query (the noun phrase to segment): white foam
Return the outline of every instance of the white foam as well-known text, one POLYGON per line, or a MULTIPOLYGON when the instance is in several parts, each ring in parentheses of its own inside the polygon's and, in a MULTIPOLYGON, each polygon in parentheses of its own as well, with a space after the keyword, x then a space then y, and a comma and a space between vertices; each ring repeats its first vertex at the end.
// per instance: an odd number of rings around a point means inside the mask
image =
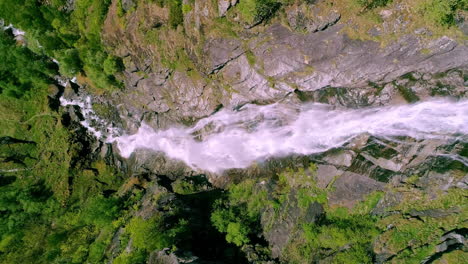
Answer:
POLYGON ((101 118, 94 112, 90 95, 78 100, 68 100, 62 97, 60 98, 60 102, 62 106, 76 106, 80 108, 80 111, 84 118, 84 120, 79 123, 86 128, 88 132, 97 138, 104 141, 109 142, 113 142, 115 137, 119 134, 119 130, 112 125, 112 124, 101 118))
POLYGON ((239 111, 223 110, 207 118, 201 120, 192 128, 176 127, 161 131, 156 131, 144 123, 136 134, 123 136, 116 138, 121 155, 128 158, 136 149, 147 149, 164 153, 171 158, 181 160, 193 168, 216 172, 232 168, 245 168, 257 161, 262 161, 269 157, 293 154, 310 154, 322 152, 344 144, 361 133, 368 133, 378 137, 386 137, 407 136, 418 139, 428 139, 432 138, 454 140, 468 135, 468 100, 456 102, 445 100, 437 100, 408 105, 350 110, 337 110, 327 105, 314 103, 295 108, 290 105, 276 104, 266 106, 248 105, 242 107, 239 111), (197 140, 196 136, 201 130, 205 131, 203 140, 197 140))

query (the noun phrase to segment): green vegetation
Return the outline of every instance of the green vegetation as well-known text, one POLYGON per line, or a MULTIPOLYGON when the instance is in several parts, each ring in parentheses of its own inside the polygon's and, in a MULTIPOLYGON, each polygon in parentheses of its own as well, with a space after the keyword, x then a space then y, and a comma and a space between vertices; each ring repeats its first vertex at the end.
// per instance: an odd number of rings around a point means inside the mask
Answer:
POLYGON ((370 9, 379 7, 386 6, 392 0, 356 0, 358 3, 366 9, 370 9))
POLYGON ((278 9, 280 8, 281 4, 279 1, 273 0, 246 0, 241 2, 235 7, 239 12, 244 20, 249 24, 257 24, 273 16, 278 9))
POLYGON ((463 219, 466 219, 466 191, 461 189, 451 189, 432 200, 427 197, 424 191, 412 187, 421 179, 417 176, 409 177, 405 185, 394 191, 405 193, 403 201, 386 209, 393 214, 383 215, 372 213, 377 205, 386 195, 382 192, 374 192, 350 208, 328 206, 328 194, 333 191, 333 182, 324 189, 317 187, 315 176, 315 167, 312 163, 309 168, 295 171, 288 169, 278 175, 277 180, 248 180, 229 187, 229 192, 226 198, 217 201, 211 219, 214 226, 221 232, 226 233, 226 240, 238 246, 251 245, 254 238, 265 234, 285 221, 294 223, 289 242, 283 249, 281 260, 285 263, 310 263, 320 259, 332 263, 372 263, 376 253, 384 251, 392 257, 395 263, 418 263, 435 253, 435 247, 443 234, 451 230, 460 230, 464 228, 463 219), (304 214, 312 204, 320 203, 324 209, 324 213, 313 222, 305 221, 304 214), (416 212, 431 212, 431 210, 453 210, 464 213, 458 214, 448 213, 441 217, 422 216, 418 218, 408 217, 416 212), (298 207, 301 212, 290 215, 298 207))
POLYGON ((173 1, 169 1, 169 25, 173 28, 177 28, 177 26, 183 23, 183 16, 182 1, 180 0, 171 0, 173 1))
POLYGON ((16 98, 20 98, 33 88, 33 83, 40 82, 46 85, 48 77, 50 79, 56 69, 55 65, 48 59, 40 55, 35 54, 28 49, 22 46, 16 45, 16 41, 4 31, 0 31, 0 60, 3 62, 0 66, 0 76, 3 76, 0 80, 0 93, 8 95, 16 98))
POLYGON ((111 2, 110 0, 76 0, 73 12, 67 12, 64 7, 67 1, 56 0, 52 1, 22 0, 17 1, 1 0, 0 5, 0 17, 19 28, 27 32, 27 43, 37 53, 56 58, 60 64, 60 72, 65 75, 72 76, 81 72, 88 78, 88 82, 96 88, 103 90, 109 90, 115 87, 119 87, 120 83, 115 79, 114 74, 120 70, 118 59, 108 54, 103 45, 100 34, 107 10, 111 2))
POLYGON ((145 220, 140 217, 136 217, 131 220, 127 226, 127 231, 130 235, 134 247, 138 249, 145 250, 148 252, 158 249, 170 248, 175 244, 175 240, 179 234, 184 232, 185 227, 188 223, 184 220, 180 220, 175 227, 169 228, 162 215, 156 214, 149 219, 145 220))
POLYGON ((215 209, 211 216, 211 221, 218 231, 226 233, 226 240, 238 246, 241 246, 248 243, 250 240, 249 236, 259 232, 260 227, 258 223, 261 215, 261 210, 267 203, 267 192, 264 190, 259 190, 257 184, 252 180, 247 180, 241 184, 232 186, 229 190, 229 195, 227 199, 221 199, 216 202, 214 207, 215 209))
POLYGON ((121 182, 121 176, 108 166, 101 160, 94 160, 81 153, 90 153, 83 144, 83 134, 76 134, 63 124, 61 114, 50 109, 48 94, 56 90, 52 76, 58 74, 54 63, 42 55, 38 55, 17 44, 11 35, 0 31, 0 56, 2 60, 0 85, 1 89, 0 98, 0 143, 0 263, 80 263, 87 262, 96 263, 101 261, 114 231, 113 222, 124 213, 126 198, 105 194, 116 191, 121 182))
POLYGON ((419 12, 423 13, 425 18, 438 24, 444 26, 451 26, 455 24, 455 19, 458 12, 464 10, 468 10, 468 1, 464 0, 447 0, 443 1, 437 0, 426 0, 424 1, 420 1, 419 6, 419 12))

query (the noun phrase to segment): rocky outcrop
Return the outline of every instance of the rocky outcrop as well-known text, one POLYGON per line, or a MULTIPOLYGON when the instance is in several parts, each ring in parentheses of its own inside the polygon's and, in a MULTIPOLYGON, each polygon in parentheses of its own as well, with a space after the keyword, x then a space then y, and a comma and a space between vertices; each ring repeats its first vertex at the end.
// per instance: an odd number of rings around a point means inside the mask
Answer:
POLYGON ((249 102, 268 103, 287 98, 293 102, 305 101, 317 101, 353 107, 399 103, 440 95, 462 97, 466 96, 464 76, 468 51, 465 47, 448 38, 442 38, 431 42, 428 46, 421 44, 417 37, 407 36, 396 43, 382 49, 377 43, 352 40, 339 32, 341 26, 335 25, 324 31, 304 35, 292 32, 280 25, 272 25, 245 49, 240 40, 219 38, 207 41, 204 48, 205 52, 203 74, 199 77, 190 76, 185 72, 163 70, 146 73, 126 73, 129 77, 125 95, 118 93, 114 95, 115 105, 120 105, 126 116, 133 116, 130 122, 140 122, 149 114, 168 121, 149 123, 157 128, 164 128, 166 123, 192 122, 213 112, 221 105, 232 108, 249 102), (202 76, 205 74, 211 75, 212 82, 202 76), (430 52, 425 54, 427 48, 430 52))
POLYGON ((221 17, 225 16, 227 11, 232 7, 236 5, 238 2, 238 0, 219 0, 218 3, 218 8, 219 16, 221 17))
POLYGON ((357 201, 361 201, 367 195, 375 191, 382 190, 384 189, 384 184, 370 178, 350 172, 346 172, 340 176, 336 180, 333 185, 334 191, 330 194, 329 199, 329 203, 332 205, 336 205, 343 206, 351 208, 357 201))
POLYGON ((263 235, 270 246, 272 258, 280 258, 285 247, 295 234, 295 229, 299 223, 303 222, 308 223, 312 223, 319 220, 319 218, 323 216, 324 212, 323 206, 319 203, 311 203, 305 211, 299 208, 295 199, 295 194, 294 192, 289 195, 288 199, 292 199, 285 205, 285 207, 278 210, 281 212, 287 212, 278 218, 274 216, 276 212, 272 210, 265 212, 262 216, 262 225, 264 229, 263 235))

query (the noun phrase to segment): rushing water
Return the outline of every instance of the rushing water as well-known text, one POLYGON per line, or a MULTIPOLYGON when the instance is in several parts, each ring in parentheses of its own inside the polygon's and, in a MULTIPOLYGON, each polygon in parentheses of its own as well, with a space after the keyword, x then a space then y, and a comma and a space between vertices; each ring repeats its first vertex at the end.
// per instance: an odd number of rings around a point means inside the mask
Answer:
POLYGON ((322 152, 344 144, 362 133, 366 133, 383 138, 393 138, 399 136, 406 136, 418 139, 430 139, 465 140, 468 133, 468 101, 437 100, 408 105, 380 107, 352 110, 338 110, 326 105, 314 103, 295 108, 291 105, 275 104, 266 106, 246 105, 235 111, 223 110, 207 118, 201 120, 191 128, 177 127, 162 131, 156 131, 144 123, 136 134, 120 136, 116 140, 122 156, 128 157, 137 149, 148 149, 164 153, 171 158, 182 160, 193 168, 216 172, 231 168, 244 168, 256 161, 261 161, 269 157, 280 156, 291 154, 310 154, 322 152))
MULTIPOLYGON (((87 96, 78 100, 68 100, 62 97, 60 98, 60 102, 62 106, 76 106, 80 108, 80 111, 83 116, 84 120, 80 121, 80 124, 88 130, 88 132, 95 136, 96 138, 110 142, 112 142, 119 133, 118 129, 113 126, 108 122, 97 115, 94 111, 92 106, 91 97, 87 96)), ((63 82, 66 84, 69 80, 64 78, 63 82)), ((70 82, 75 82, 74 77, 70 82)))

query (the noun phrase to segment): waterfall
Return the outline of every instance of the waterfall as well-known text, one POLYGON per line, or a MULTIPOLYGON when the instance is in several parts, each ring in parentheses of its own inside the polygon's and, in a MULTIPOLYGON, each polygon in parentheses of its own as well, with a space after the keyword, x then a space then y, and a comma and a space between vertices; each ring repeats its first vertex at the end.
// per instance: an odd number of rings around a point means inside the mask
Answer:
POLYGON ((202 119, 192 127, 174 127, 166 130, 156 131, 144 123, 135 134, 114 138, 123 157, 129 157, 136 149, 147 149, 157 152, 162 152, 171 158, 181 160, 193 168, 216 172, 232 168, 245 168, 256 162, 260 162, 270 157, 278 157, 294 154, 301 154, 305 155, 323 152, 343 145, 359 135, 367 133, 379 138, 392 139, 402 136, 418 139, 435 139, 468 141, 468 100, 452 101, 446 99, 429 101, 413 104, 394 106, 374 107, 362 109, 336 109, 329 105, 312 103, 296 106, 278 103, 265 106, 247 105, 235 110, 222 110, 209 117, 202 119))

